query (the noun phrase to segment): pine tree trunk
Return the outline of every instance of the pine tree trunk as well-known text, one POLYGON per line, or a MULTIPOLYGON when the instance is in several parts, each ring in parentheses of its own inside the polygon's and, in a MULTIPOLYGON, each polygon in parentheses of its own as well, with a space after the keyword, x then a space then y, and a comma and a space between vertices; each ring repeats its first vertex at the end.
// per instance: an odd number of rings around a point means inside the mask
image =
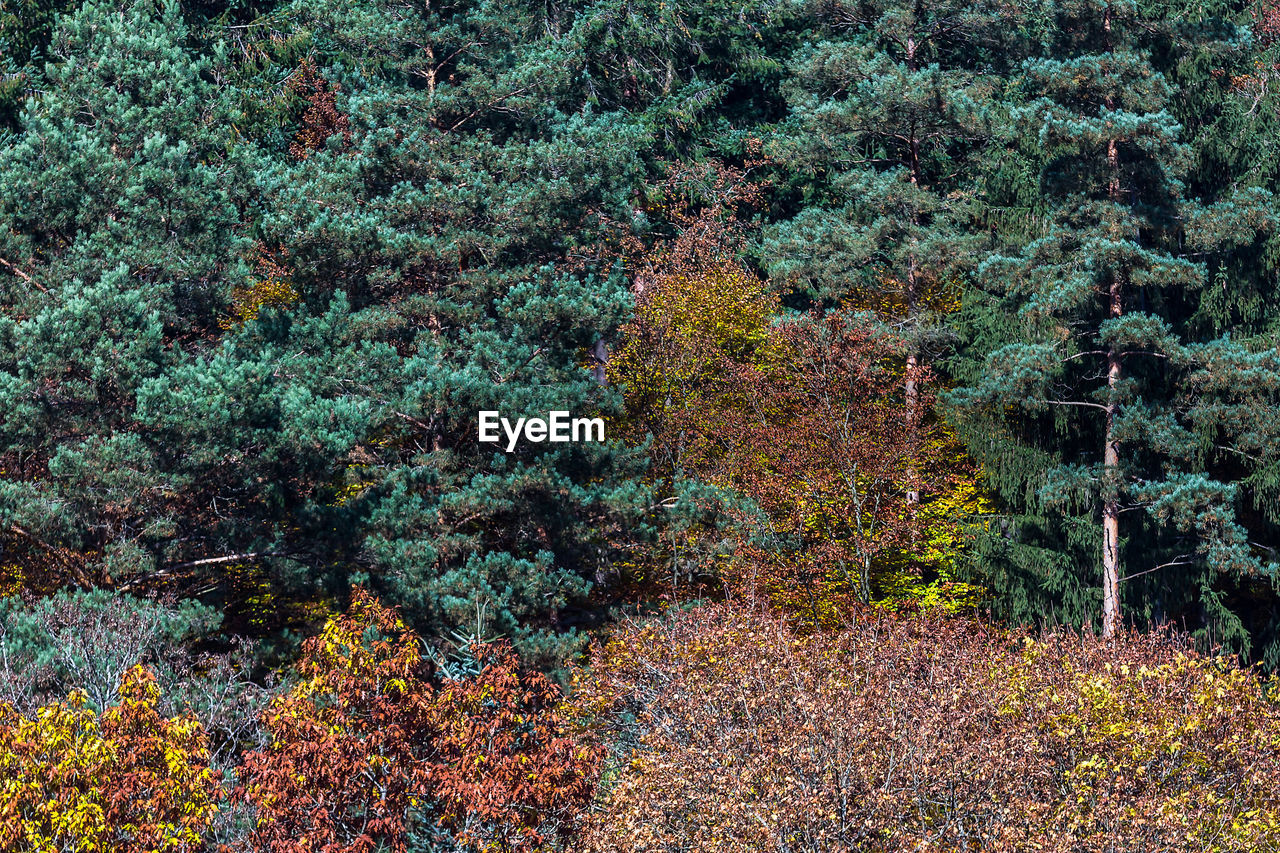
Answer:
MULTIPOLYGON (((1103 508, 1103 620, 1102 633, 1104 637, 1113 637, 1119 627, 1120 615, 1119 588, 1119 538, 1120 534, 1119 515, 1120 509, 1116 486, 1119 464, 1119 445, 1114 435, 1116 405, 1113 399, 1107 403, 1104 460, 1104 488, 1106 489, 1103 508)), ((1108 390, 1113 396, 1115 387, 1122 377, 1120 354, 1113 347, 1108 353, 1108 390)), ((1119 317, 1121 308, 1121 290, 1119 277, 1114 277, 1110 286, 1111 317, 1119 317)))
MULTIPOLYGON (((1116 410, 1116 388, 1122 377, 1121 354, 1113 344, 1108 350, 1106 423, 1103 472, 1104 486, 1103 525, 1103 637, 1112 637, 1117 632, 1121 618, 1119 592, 1119 564, 1120 510, 1118 493, 1119 445, 1114 433, 1116 410)), ((1107 152, 1110 175, 1108 191, 1110 200, 1118 205, 1122 200, 1117 140, 1110 139, 1107 152)), ((1118 270, 1110 276, 1108 298, 1108 316, 1113 319, 1122 316, 1123 275, 1118 270)), ((1105 20, 1106 29, 1110 31, 1110 10, 1105 20)))
MULTIPOLYGON (((905 421, 911 453, 916 454, 920 419, 918 377, 919 353, 916 347, 916 341, 912 339, 907 357, 904 381, 904 391, 906 408, 905 421)), ((907 327, 914 334, 917 308, 918 288, 916 260, 914 250, 908 259, 906 297, 907 327)), ((919 139, 913 127, 910 142, 910 181, 913 186, 919 184, 919 139)), ((917 471, 913 463, 908 469, 909 486, 906 496, 908 509, 913 515, 920 500, 920 493, 915 483, 917 471)), ((912 72, 916 71, 916 44, 914 38, 907 39, 907 67, 912 72)), ((914 229, 919 225, 917 213, 913 212, 911 219, 913 231, 910 239, 914 240, 914 229)))
MULTIPOLYGON (((918 379, 919 355, 913 340, 906 358, 904 389, 906 409, 905 416, 909 445, 913 454, 918 450, 917 446, 920 420, 918 379)), ((908 321, 914 322, 916 310, 916 269, 914 256, 908 263, 907 298, 908 321)), ((913 463, 907 470, 910 483, 906 498, 909 509, 913 512, 920 499, 920 493, 914 482, 918 473, 913 463)))

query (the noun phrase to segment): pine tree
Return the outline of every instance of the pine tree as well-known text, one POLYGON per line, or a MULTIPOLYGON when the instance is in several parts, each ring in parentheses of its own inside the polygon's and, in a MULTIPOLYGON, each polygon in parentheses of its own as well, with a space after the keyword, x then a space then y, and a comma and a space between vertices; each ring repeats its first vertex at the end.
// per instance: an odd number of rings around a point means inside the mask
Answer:
POLYGON ((142 0, 123 9, 89 2, 62 21, 52 43, 48 90, 27 104, 19 132, 0 149, 0 280, 6 312, 0 320, 0 435, 7 453, 0 488, 0 518, 25 568, 54 567, 79 583, 217 589, 248 567, 280 589, 343 590, 366 578, 428 633, 446 636, 459 629, 509 635, 528 658, 554 666, 577 641, 565 613, 584 604, 618 526, 641 500, 630 474, 630 453, 614 443, 521 445, 511 453, 477 442, 477 412, 495 409, 514 419, 560 409, 590 417, 615 405, 616 393, 595 381, 586 352, 625 317, 630 303, 607 240, 629 225, 646 132, 624 113, 596 113, 575 69, 584 66, 577 41, 557 33, 553 10, 468 4, 411 11, 379 2, 297 3, 261 32, 272 45, 241 65, 216 41, 197 57, 177 6, 142 0))
POLYGON ((41 55, 47 47, 58 15, 67 5, 59 0, 0 0, 0 128, 13 129, 27 93, 33 86, 33 80, 38 79, 41 55))
POLYGON ((216 314, 239 267, 236 207, 228 190, 233 172, 214 89, 205 77, 209 63, 187 53, 187 32, 176 5, 142 1, 126 6, 88 2, 62 21, 50 46, 45 90, 27 101, 19 130, 0 150, 0 293, 5 309, 0 322, 0 444, 5 459, 0 498, 6 540, 68 569, 79 582, 101 582, 155 569, 162 541, 173 535, 185 479, 170 462, 179 449, 158 445, 135 418, 138 388, 183 362, 196 342, 216 328, 216 314))
POLYGON ((904 334, 908 342, 904 377, 906 429, 918 435, 923 417, 918 384, 922 356, 939 350, 939 309, 955 297, 958 282, 969 265, 975 243, 973 191, 975 169, 1000 119, 993 62, 1019 50, 1020 20, 1000 4, 957 2, 922 4, 879 0, 815 5, 815 23, 822 40, 797 52, 786 93, 792 112, 774 151, 806 195, 803 207, 794 217, 767 230, 761 254, 773 277, 819 303, 841 302, 872 311, 904 334))
POLYGON ((493 409, 512 419, 563 409, 587 417, 615 406, 616 393, 595 381, 585 353, 625 318, 630 300, 604 240, 630 218, 630 191, 638 183, 643 133, 623 115, 594 112, 574 70, 583 62, 550 9, 475 4, 417 8, 345 2, 297 3, 286 16, 310 52, 304 64, 264 67, 260 90, 300 87, 305 96, 290 117, 293 133, 249 139, 257 199, 255 235, 296 296, 233 329, 216 354, 195 365, 171 388, 154 387, 147 412, 169 431, 169 443, 200 447, 211 465, 205 479, 273 481, 280 496, 259 511, 280 515, 281 540, 248 542, 236 551, 286 553, 308 576, 341 585, 364 578, 429 633, 480 632, 507 634, 530 659, 553 665, 578 641, 562 614, 582 605, 609 552, 608 538, 638 500, 629 467, 630 453, 616 444, 521 443, 512 453, 477 441, 478 412, 493 409))
POLYGON ((763 124, 783 117, 786 106, 780 90, 787 75, 786 59, 804 33, 800 5, 783 0, 639 0, 589 0, 573 4, 567 33, 576 43, 582 66, 580 83, 589 102, 601 110, 627 110, 652 134, 649 156, 673 157, 683 162, 698 161, 707 156, 736 159, 745 156, 763 124))
POLYGON ((1272 571, 1236 514, 1240 472, 1270 457, 1269 421, 1246 427, 1246 418, 1274 404, 1280 381, 1272 340, 1208 335, 1196 315, 1210 291, 1205 262, 1268 225, 1270 197, 1246 188, 1208 204, 1186 196, 1184 182, 1193 154, 1169 108, 1179 92, 1153 64, 1152 45, 1169 33, 1171 22, 1149 16, 1134 3, 1084 1, 1057 5, 1043 55, 1024 64, 1025 104, 1015 110, 1015 131, 1043 152, 1039 185, 1047 221, 1040 236, 1008 253, 997 250, 984 261, 966 314, 970 353, 986 353, 982 364, 956 362, 966 385, 952 395, 972 449, 1013 511, 988 542, 991 576, 1015 616, 1080 622, 1101 610, 1103 635, 1113 635, 1128 615, 1138 621, 1179 619, 1246 648, 1249 640, 1226 604, 1218 578, 1272 571))

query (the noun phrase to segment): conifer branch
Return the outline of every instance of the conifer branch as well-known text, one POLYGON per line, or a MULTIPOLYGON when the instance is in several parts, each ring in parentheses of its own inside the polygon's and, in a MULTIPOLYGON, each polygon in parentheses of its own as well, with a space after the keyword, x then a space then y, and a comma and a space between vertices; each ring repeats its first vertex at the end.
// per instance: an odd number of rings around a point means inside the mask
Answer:
POLYGON ((1180 554, 1174 560, 1160 564, 1149 569, 1138 572, 1120 578, 1116 583, 1120 583, 1170 567, 1186 565, 1193 565, 1193 561, 1186 559, 1192 555, 1186 554, 1180 554))
POLYGON ((0 257, 0 264, 27 283, 44 293, 49 294, 48 289, 36 281, 28 274, 6 259, 0 257))
POLYGON ((1040 402, 1050 405, 1071 406, 1093 408, 1106 411, 1107 407, 1101 404, 1083 401, 1040 400, 1040 402))

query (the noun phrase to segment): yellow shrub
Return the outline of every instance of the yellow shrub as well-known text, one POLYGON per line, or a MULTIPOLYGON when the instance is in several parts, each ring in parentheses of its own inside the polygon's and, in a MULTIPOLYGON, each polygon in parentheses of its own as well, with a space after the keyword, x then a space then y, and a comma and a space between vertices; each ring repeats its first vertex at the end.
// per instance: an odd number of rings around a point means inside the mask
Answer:
POLYGON ((165 853, 201 849, 201 835, 216 813, 221 790, 217 776, 209 767, 205 732, 192 716, 164 718, 157 711, 159 695, 152 675, 140 666, 127 672, 120 690, 120 703, 99 715, 86 706, 84 693, 73 694, 67 702, 42 707, 30 719, 0 705, 0 851, 76 851, 110 853, 165 853))

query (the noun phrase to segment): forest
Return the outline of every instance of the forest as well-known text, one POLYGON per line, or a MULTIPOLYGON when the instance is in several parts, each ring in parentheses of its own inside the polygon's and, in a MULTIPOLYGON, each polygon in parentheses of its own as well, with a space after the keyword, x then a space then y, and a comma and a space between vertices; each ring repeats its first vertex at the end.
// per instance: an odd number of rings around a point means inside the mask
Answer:
POLYGON ((855 853, 1280 851, 1280 2, 1268 0, 0 0, 0 853, 855 853))

